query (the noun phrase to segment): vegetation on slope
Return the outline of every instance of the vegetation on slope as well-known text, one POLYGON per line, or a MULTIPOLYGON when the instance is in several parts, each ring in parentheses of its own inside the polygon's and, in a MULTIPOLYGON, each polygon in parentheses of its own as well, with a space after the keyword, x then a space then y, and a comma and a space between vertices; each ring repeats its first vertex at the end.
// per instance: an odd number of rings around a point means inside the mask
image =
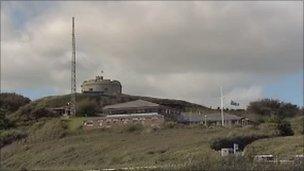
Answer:
POLYGON ((300 112, 301 112, 298 106, 293 104, 284 102, 282 101, 270 99, 262 99, 262 100, 250 102, 250 103, 247 110, 250 112, 257 114, 263 117, 268 117, 275 116, 283 118, 290 117, 301 114, 300 112))
POLYGON ((9 113, 11 113, 19 109, 19 107, 24 106, 22 105, 28 104, 31 100, 28 98, 21 95, 19 95, 15 93, 0 93, 0 109, 6 110, 9 113))
POLYGON ((304 136, 302 135, 295 135, 297 136, 277 137, 258 140, 249 145, 245 148, 246 153, 244 153, 248 156, 251 156, 259 154, 271 154, 276 155, 282 158, 287 157, 294 155, 304 154, 304 136))
POLYGON ((27 137, 27 134, 23 131, 12 129, 8 130, 0 130, 0 148, 17 140, 23 139, 23 138, 27 137))
MULTIPOLYGON (((41 141, 29 141, 21 143, 14 143, 3 148, 3 164, 8 168, 18 169, 24 167, 31 169, 79 169, 116 168, 138 166, 165 166, 169 164, 177 165, 186 163, 191 160, 194 161, 204 156, 208 156, 208 160, 210 165, 219 158, 219 152, 212 150, 209 145, 211 140, 230 134, 236 136, 241 136, 247 134, 262 134, 270 131, 261 127, 255 128, 247 127, 226 129, 228 128, 211 128, 207 129, 199 126, 179 126, 177 125, 173 128, 168 127, 160 129, 154 129, 135 126, 135 128, 130 127, 118 129, 103 129, 87 131, 76 129, 76 132, 69 132, 63 136, 50 136, 49 140, 46 135, 41 141)), ((55 135, 48 133, 48 130, 52 132, 54 128, 63 123, 70 125, 68 121, 59 121, 59 119, 54 119, 45 123, 43 127, 37 126, 33 126, 34 133, 38 138, 44 136, 41 134, 50 135, 55 135)), ((64 129, 60 129, 56 134, 65 133, 71 129, 65 126, 64 129)))

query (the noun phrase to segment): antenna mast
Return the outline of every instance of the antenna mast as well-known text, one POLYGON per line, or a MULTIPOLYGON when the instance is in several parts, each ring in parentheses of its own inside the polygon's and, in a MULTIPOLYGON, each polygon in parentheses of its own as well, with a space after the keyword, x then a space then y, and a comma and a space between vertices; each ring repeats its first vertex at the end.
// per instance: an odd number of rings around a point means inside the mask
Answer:
POLYGON ((75 34, 74 21, 74 17, 72 17, 72 53, 71 70, 71 115, 74 116, 76 115, 76 55, 75 34))

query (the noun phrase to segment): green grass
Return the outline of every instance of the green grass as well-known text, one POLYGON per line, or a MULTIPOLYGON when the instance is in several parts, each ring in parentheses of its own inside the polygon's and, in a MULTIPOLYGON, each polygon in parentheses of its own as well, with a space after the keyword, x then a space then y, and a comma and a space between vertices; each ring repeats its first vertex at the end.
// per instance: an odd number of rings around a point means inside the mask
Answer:
POLYGON ((83 121, 87 120, 86 119, 86 117, 73 117, 71 118, 70 118, 67 120, 68 130, 72 132, 74 132, 82 128, 83 121))
POLYGON ((18 169, 23 167, 31 169, 83 169, 114 168, 144 166, 166 166, 170 164, 178 165, 202 159, 202 156, 207 156, 206 160, 211 163, 219 160, 219 153, 211 149, 209 143, 212 139, 229 135, 260 134, 264 133, 268 134, 272 131, 261 128, 253 128, 249 127, 241 128, 214 128, 206 129, 198 126, 166 128, 155 130, 147 128, 132 132, 121 129, 95 130, 91 131, 77 131, 79 124, 83 118, 72 118, 71 120, 65 121, 52 120, 47 123, 36 126, 33 132, 39 135, 44 134, 53 138, 46 138, 41 141, 31 141, 23 143, 14 143, 3 148, 2 163, 7 168, 18 169), (54 134, 66 133, 61 125, 67 123, 66 130, 74 130, 79 133, 63 136, 55 136, 54 134))
POLYGON ((297 135, 303 134, 304 130, 304 116, 298 116, 296 117, 290 118, 289 120, 291 124, 291 126, 296 136, 297 135))
POLYGON ((304 154, 304 136, 302 135, 295 135, 297 136, 277 137, 258 140, 249 145, 245 148, 246 152, 246 155, 251 156, 258 154, 271 154, 276 155, 283 158, 286 157, 299 154, 304 154))

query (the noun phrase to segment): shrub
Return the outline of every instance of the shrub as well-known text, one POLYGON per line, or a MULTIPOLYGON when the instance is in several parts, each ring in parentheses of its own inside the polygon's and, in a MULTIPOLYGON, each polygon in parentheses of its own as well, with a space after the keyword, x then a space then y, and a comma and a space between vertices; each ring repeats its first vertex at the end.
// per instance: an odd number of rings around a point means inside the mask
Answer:
POLYGON ((10 127, 11 125, 10 121, 8 120, 6 116, 6 112, 4 110, 0 109, 0 130, 6 129, 10 127))
POLYGON ((144 130, 144 126, 141 124, 130 124, 132 125, 128 125, 126 128, 127 131, 130 132, 143 131, 144 130))
POLYGON ((280 136, 289 136, 294 135, 294 133, 291 127, 291 126, 290 122, 289 122, 285 120, 281 120, 281 122, 280 120, 278 124, 277 122, 277 128, 279 137, 280 136))
POLYGON ((18 130, 8 130, 4 131, 0 131, 0 148, 17 140, 27 137, 27 134, 25 132, 18 130))
POLYGON ((268 99, 263 99, 259 101, 250 102, 250 103, 247 109, 248 110, 251 112, 261 115, 266 116, 271 116, 273 115, 278 116, 283 118, 287 117, 291 117, 294 116, 299 113, 300 109, 297 106, 290 103, 286 103, 278 100, 268 99))
POLYGON ((97 110, 98 106, 97 102, 93 100, 90 100, 86 99, 82 101, 77 104, 77 115, 80 116, 92 116, 96 115, 97 110))
POLYGON ((39 120, 40 118, 49 117, 55 117, 60 116, 56 113, 52 112, 44 107, 37 107, 33 104, 29 104, 22 107, 17 111, 11 115, 10 114, 9 119, 15 123, 17 125, 28 125, 39 120))
POLYGON ((5 109, 9 112, 13 112, 17 110, 18 110, 18 108, 24 105, 29 103, 30 101, 30 99, 21 95, 19 95, 15 93, 1 93, 0 96, 0 108, 5 109))
POLYGON ((292 129, 291 125, 289 121, 285 120, 278 116, 271 116, 267 121, 268 123, 272 123, 276 125, 276 129, 278 137, 279 136, 287 136, 294 135, 294 133, 292 129))

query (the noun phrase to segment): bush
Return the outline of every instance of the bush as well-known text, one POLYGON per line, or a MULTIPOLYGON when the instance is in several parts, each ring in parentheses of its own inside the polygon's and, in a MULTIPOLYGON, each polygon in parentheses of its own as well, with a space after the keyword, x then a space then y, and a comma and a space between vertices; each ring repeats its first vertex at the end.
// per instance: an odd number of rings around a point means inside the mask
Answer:
POLYGON ((286 103, 278 100, 268 99, 263 99, 259 101, 250 102, 249 106, 248 106, 247 110, 256 114, 258 114, 264 116, 270 116, 274 115, 282 118, 295 116, 297 114, 301 111, 300 110, 297 106, 290 103, 286 103))
POLYGON ((96 115, 97 110, 98 106, 97 102, 93 100, 90 100, 86 99, 82 101, 77 104, 77 116, 92 116, 96 115))
POLYGON ((18 130, 9 130, 5 131, 0 131, 0 148, 17 140, 27 137, 27 134, 25 132, 18 130))
POLYGON ((289 136, 294 135, 294 133, 291 127, 291 126, 290 122, 289 122, 285 120, 281 120, 281 122, 280 120, 278 124, 277 122, 277 128, 279 137, 280 136, 289 136))
POLYGON ((54 113, 50 111, 43 107, 36 107, 31 104, 29 104, 22 107, 17 111, 11 115, 10 114, 9 119, 13 121, 16 125, 28 125, 34 122, 38 121, 38 119, 45 117, 55 117, 60 116, 56 113, 54 113))
POLYGON ((268 118, 267 122, 270 123, 272 123, 276 125, 276 129, 278 137, 279 136, 287 136, 294 135, 294 133, 291 126, 290 122, 281 118, 282 117, 275 116, 271 116, 273 117, 268 118))
POLYGON ((6 112, 4 110, 0 109, 0 130, 6 129, 10 127, 11 125, 10 121, 8 120, 6 116, 6 112))
POLYGON ((22 106, 29 103, 30 101, 30 99, 21 95, 19 95, 15 93, 1 93, 0 96, 0 108, 7 110, 9 112, 13 112, 17 110, 22 106))
POLYGON ((141 124, 130 124, 132 125, 128 125, 126 129, 128 131, 126 132, 130 132, 143 131, 144 130, 144 126, 141 124))

